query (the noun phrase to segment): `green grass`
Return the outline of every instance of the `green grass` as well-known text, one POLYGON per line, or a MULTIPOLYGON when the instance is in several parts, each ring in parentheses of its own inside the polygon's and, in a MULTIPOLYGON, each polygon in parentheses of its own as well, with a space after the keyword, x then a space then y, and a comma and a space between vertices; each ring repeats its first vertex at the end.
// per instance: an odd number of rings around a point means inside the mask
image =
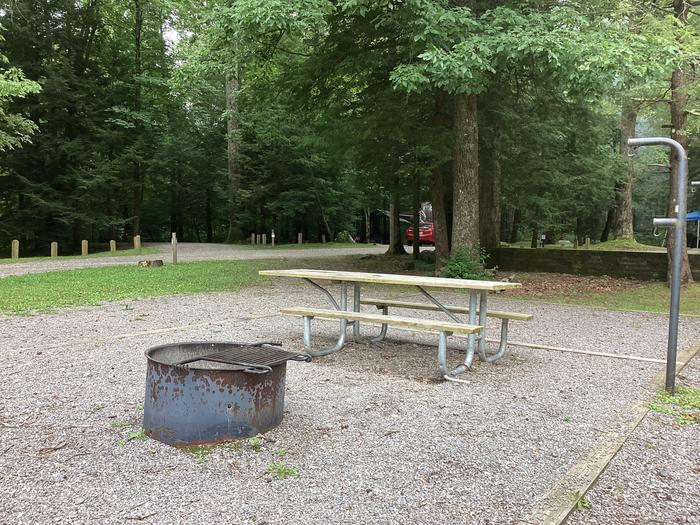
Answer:
POLYGON ((676 390, 673 396, 664 391, 658 394, 655 401, 649 404, 649 408, 657 412, 673 416, 676 424, 680 426, 700 423, 700 390, 689 387, 679 386, 676 390))
POLYGON ((262 282, 262 278, 257 275, 259 264, 247 261, 227 261, 223 262, 199 262, 168 265, 158 268, 145 268, 134 266, 113 266, 13 276, 0 279, 0 312, 15 314, 25 314, 51 311, 57 308, 98 304, 102 302, 159 296, 208 292, 234 291, 246 284, 262 282))
MULTIPOLYGON (((618 290, 614 292, 585 292, 581 293, 571 292, 563 294, 543 297, 536 297, 526 294, 510 294, 507 296, 521 299, 596 307, 624 311, 641 311, 655 313, 669 313, 670 291, 664 283, 656 282, 651 282, 640 287, 627 290, 618 290)), ((692 284, 681 291, 681 313, 688 315, 700 315, 700 284, 692 284)))
POLYGON ((0 259, 0 264, 11 264, 56 260, 54 261, 77 259, 91 259, 96 258, 119 257, 128 256, 151 255, 161 253, 159 249, 155 247, 145 247, 147 248, 119 250, 113 255, 110 251, 106 251, 91 253, 84 257, 79 255, 61 256, 55 258, 47 257, 21 257, 18 259, 4 258, 0 259))

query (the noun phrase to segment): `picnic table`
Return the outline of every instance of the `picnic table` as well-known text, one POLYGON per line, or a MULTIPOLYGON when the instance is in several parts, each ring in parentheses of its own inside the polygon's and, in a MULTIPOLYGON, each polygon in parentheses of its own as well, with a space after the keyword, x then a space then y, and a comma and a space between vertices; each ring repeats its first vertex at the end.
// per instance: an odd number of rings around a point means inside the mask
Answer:
POLYGON ((491 362, 501 358, 507 349, 508 320, 532 320, 531 314, 488 310, 488 293, 512 289, 522 286, 518 283, 416 276, 408 275, 302 269, 261 270, 260 275, 301 279, 325 295, 334 308, 328 309, 302 307, 282 308, 280 313, 304 318, 303 338, 305 351, 313 356, 323 356, 340 350, 345 346, 348 326, 353 326, 353 341, 379 342, 385 338, 389 326, 438 334, 438 362, 440 373, 445 379, 460 381, 455 377, 471 367, 476 348, 481 360, 491 362), (411 302, 379 298, 362 298, 362 284, 374 284, 415 287, 429 302, 411 302), (311 322, 313 318, 341 321, 337 343, 332 347, 313 350, 311 342, 311 322), (456 367, 450 368, 447 364, 447 338, 454 334, 467 335, 467 349, 464 361, 456 367), (469 295, 468 306, 445 305, 426 289, 449 290, 463 290, 469 295), (486 349, 486 322, 488 316, 501 319, 501 332, 498 351, 489 354, 486 349), (389 308, 440 311, 448 317, 449 321, 389 315, 389 308), (366 339, 361 334, 361 323, 381 326, 380 334, 366 339), (328 289, 318 282, 330 283, 340 282, 339 302, 328 289), (381 314, 361 312, 362 304, 373 306, 381 310, 381 314), (353 286, 353 298, 352 309, 348 309, 348 284, 353 286), (467 317, 466 323, 456 315, 464 313, 467 317))

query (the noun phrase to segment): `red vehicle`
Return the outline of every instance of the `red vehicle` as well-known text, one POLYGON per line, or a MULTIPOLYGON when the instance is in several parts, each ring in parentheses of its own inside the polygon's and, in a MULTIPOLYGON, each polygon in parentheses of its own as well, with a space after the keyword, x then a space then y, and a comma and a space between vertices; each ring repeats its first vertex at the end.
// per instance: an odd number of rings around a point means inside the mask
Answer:
MULTIPOLYGON (((435 233, 434 224, 430 222, 424 222, 419 225, 419 245, 434 245, 435 241, 435 233)), ((414 238, 413 226, 409 226, 406 231, 406 242, 408 245, 412 245, 414 238)))

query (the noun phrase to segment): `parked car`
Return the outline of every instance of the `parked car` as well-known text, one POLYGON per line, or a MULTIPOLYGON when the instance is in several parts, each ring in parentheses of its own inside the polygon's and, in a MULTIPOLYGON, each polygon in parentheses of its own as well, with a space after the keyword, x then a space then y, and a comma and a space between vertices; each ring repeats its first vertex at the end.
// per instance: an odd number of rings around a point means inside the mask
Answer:
MULTIPOLYGON (((419 233, 418 237, 419 245, 434 245, 435 241, 435 235, 434 224, 430 222, 424 222, 419 225, 419 233)), ((412 245, 414 238, 413 226, 409 226, 406 231, 406 242, 408 245, 412 245)))

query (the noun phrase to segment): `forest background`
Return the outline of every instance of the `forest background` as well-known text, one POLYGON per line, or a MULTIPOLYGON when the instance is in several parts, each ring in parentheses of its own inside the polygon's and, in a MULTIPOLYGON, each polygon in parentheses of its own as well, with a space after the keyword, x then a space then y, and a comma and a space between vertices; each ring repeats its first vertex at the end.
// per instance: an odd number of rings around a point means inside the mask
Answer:
MULTIPOLYGON (((632 158, 625 139, 635 135, 672 136, 689 150, 691 178, 699 172, 692 160, 699 146, 696 66, 699 54, 697 2, 685 0, 513 0, 509 1, 429 0, 1 0, 0 5, 0 246, 18 238, 27 252, 43 252, 52 240, 77 250, 82 238, 97 242, 141 235, 146 240, 167 240, 174 231, 182 241, 235 242, 274 229, 279 242, 295 240, 299 231, 309 240, 333 239, 343 230, 364 235, 362 223, 375 210, 390 210, 390 252, 403 251, 398 218, 399 211, 415 212, 423 201, 433 202, 438 264, 456 249, 478 245, 492 252, 501 242, 570 239, 655 241, 651 218, 670 214, 669 190, 676 178, 676 160, 659 150, 632 158)), ((700 198, 692 194, 689 209, 698 209, 700 198)))

